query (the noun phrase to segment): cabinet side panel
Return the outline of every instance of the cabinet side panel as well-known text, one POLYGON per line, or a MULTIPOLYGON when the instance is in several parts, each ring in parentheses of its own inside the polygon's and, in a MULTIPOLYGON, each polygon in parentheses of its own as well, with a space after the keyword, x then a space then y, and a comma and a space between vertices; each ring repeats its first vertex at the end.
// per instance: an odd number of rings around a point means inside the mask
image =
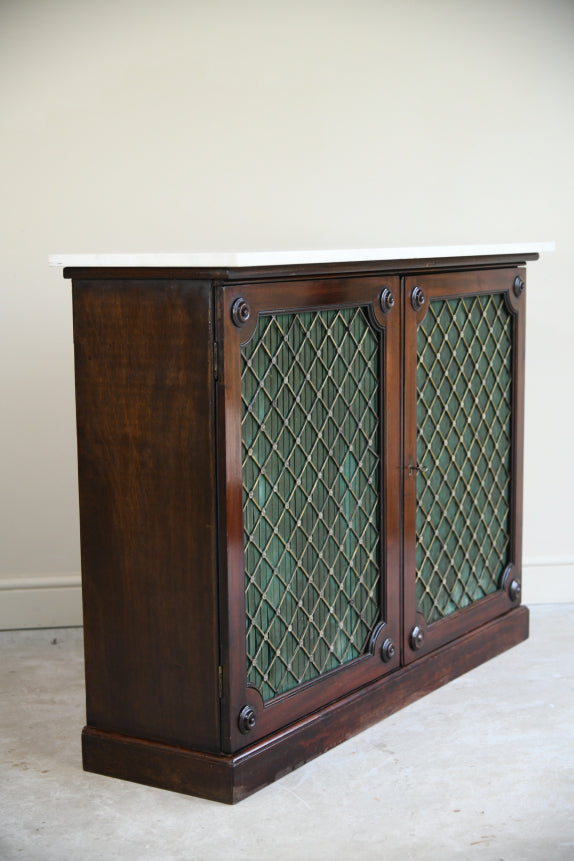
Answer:
POLYGON ((218 656, 212 386, 210 288, 207 282, 172 280, 74 280, 73 287, 79 482, 88 726, 211 751, 219 748, 218 656))

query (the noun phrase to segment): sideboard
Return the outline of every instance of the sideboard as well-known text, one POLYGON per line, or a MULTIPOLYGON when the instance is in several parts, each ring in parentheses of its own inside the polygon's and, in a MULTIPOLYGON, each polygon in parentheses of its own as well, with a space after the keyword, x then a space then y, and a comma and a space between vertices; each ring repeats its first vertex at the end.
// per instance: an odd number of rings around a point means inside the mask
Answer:
POLYGON ((82 735, 85 770, 233 803, 427 693, 527 638, 528 610, 521 603, 525 307, 525 265, 550 246, 528 245, 255 254, 55 255, 50 261, 72 279, 87 721, 82 735))

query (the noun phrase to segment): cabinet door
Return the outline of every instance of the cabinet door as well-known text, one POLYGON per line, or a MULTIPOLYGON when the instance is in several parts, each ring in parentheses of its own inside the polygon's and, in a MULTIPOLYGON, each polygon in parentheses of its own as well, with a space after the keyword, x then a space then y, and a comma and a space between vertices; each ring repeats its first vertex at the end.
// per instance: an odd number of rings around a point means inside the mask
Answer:
POLYGON ((405 278, 404 301, 405 334, 404 563, 404 659, 407 663, 490 619, 511 610, 520 599, 521 547, 524 327, 524 270, 502 270, 425 275, 405 278))
POLYGON ((362 278, 233 285, 220 288, 217 298, 219 345, 218 395, 220 510, 220 535, 223 750, 234 751, 299 718, 398 666, 400 655, 399 581, 400 511, 397 502, 400 492, 400 285, 398 279, 362 278))

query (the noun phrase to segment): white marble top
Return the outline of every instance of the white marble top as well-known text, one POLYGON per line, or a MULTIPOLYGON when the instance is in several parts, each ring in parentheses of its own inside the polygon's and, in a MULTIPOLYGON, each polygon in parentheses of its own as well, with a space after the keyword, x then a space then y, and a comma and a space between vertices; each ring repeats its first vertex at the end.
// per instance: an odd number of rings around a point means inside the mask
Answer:
POLYGON ((353 249, 253 252, 128 253, 54 254, 49 257, 49 265, 54 266, 77 267, 180 267, 221 268, 356 262, 486 256, 510 254, 515 255, 549 252, 556 248, 553 242, 475 245, 353 249))

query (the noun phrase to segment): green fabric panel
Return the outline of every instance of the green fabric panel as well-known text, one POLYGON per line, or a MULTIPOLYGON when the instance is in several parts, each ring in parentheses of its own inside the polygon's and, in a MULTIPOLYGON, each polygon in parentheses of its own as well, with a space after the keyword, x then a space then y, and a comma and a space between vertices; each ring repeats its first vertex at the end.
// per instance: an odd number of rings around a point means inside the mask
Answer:
POLYGON ((510 544, 510 504, 512 417, 512 318, 502 293, 455 299, 432 301, 417 334, 417 460, 427 471, 417 473, 416 548, 416 590, 418 606, 430 624, 498 589, 501 575, 509 562, 510 544))
POLYGON ((260 690, 266 700, 361 656, 380 613, 380 361, 379 336, 372 330, 362 307, 337 310, 259 316, 255 335, 242 349, 242 433, 247 679, 260 690))

